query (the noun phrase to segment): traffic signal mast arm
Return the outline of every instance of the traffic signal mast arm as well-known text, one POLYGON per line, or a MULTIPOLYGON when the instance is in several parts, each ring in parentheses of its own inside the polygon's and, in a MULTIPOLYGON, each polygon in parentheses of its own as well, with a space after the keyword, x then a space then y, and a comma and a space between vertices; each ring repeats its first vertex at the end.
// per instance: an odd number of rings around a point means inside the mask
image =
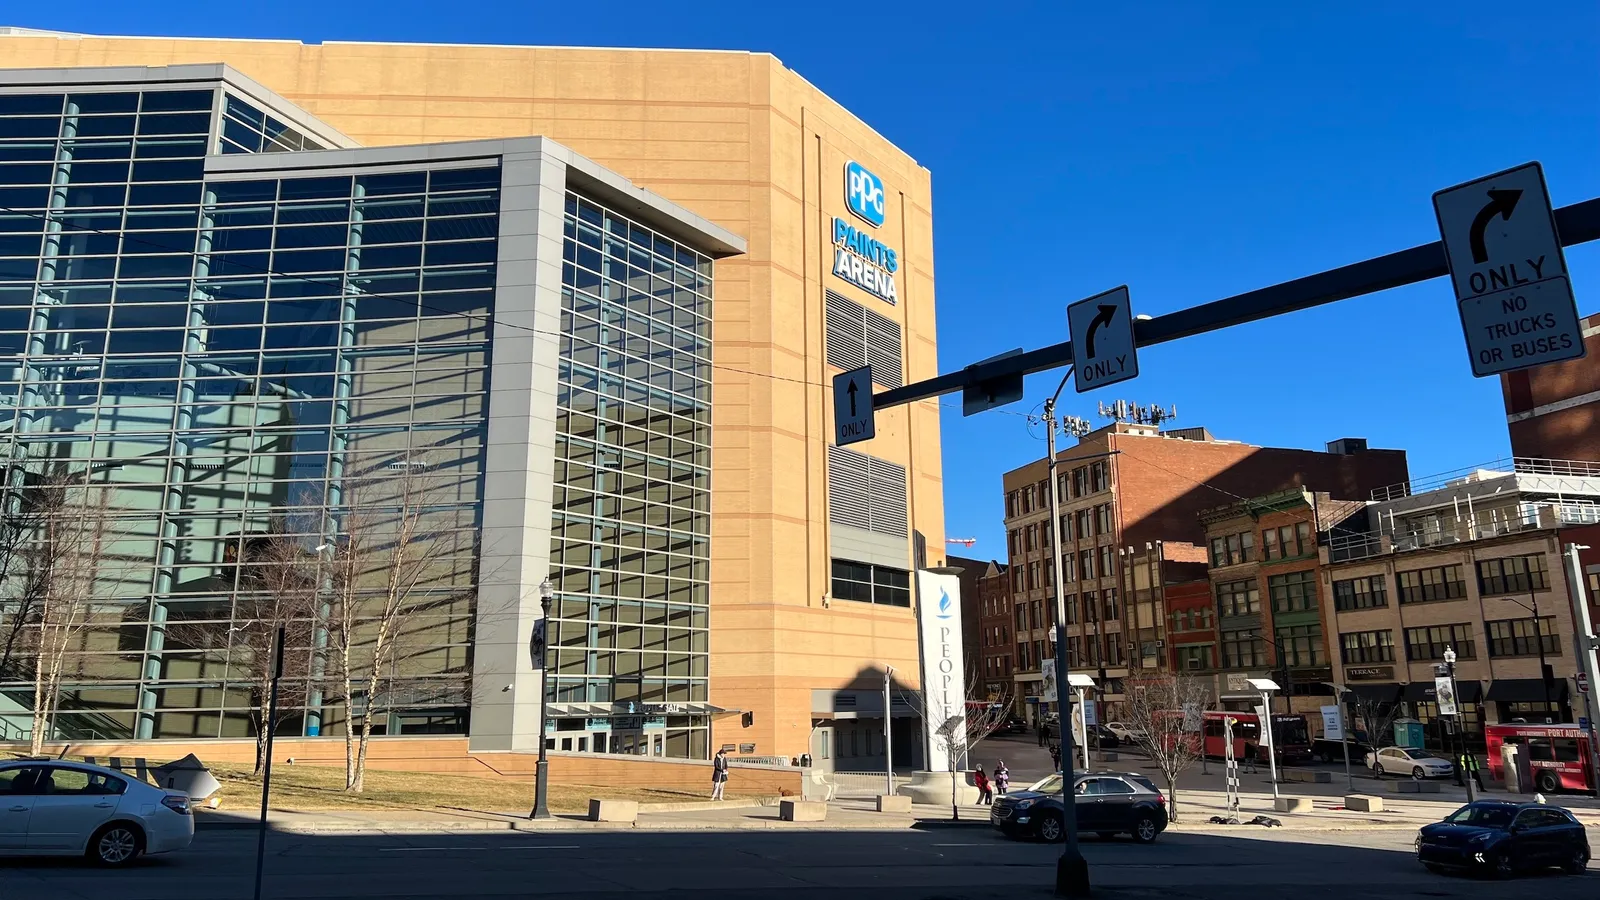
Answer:
MULTIPOLYGON (((1442 242, 1437 241, 1133 323, 1136 347, 1153 345, 1443 276, 1449 272, 1442 242)), ((971 365, 963 369, 873 395, 874 408, 881 409, 969 389, 977 390, 986 382, 1039 373, 1074 363, 1072 343, 1068 341, 971 365)), ((1600 239, 1600 197, 1554 210, 1561 245, 1570 246, 1600 239)))

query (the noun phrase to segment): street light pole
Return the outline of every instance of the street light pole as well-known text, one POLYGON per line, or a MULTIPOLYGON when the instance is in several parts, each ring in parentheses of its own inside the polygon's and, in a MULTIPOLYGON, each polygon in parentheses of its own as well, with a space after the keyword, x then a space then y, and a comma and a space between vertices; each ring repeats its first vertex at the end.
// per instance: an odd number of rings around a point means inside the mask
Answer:
POLYGON ((1349 793, 1354 793, 1355 789, 1351 767, 1350 754, 1351 726, 1346 713, 1345 696, 1348 692, 1348 688, 1340 684, 1324 682, 1325 685, 1334 690, 1336 701, 1336 706, 1340 720, 1343 755, 1349 793))
POLYGON ((893 666, 886 665, 884 680, 884 739, 886 766, 886 795, 893 796, 895 792, 892 756, 892 720, 891 681, 894 670, 893 666))
POLYGON ((548 625, 553 595, 553 585, 547 576, 538 587, 544 619, 540 626, 545 629, 540 655, 540 686, 539 718, 537 726, 538 756, 536 767, 536 791, 535 804, 529 819, 552 819, 547 803, 548 793, 548 745, 546 731, 548 695, 550 691, 548 645, 549 638, 548 625))
POLYGON ((1450 688, 1450 693, 1454 710, 1454 729, 1457 739, 1453 742, 1456 755, 1456 765, 1460 767, 1461 779, 1466 789, 1469 804, 1476 799, 1473 780, 1464 760, 1467 750, 1463 726, 1463 719, 1455 675, 1455 664, 1458 656, 1452 647, 1447 646, 1443 656, 1450 688))
POLYGON ((1075 804, 1071 723, 1059 714, 1069 693, 1066 622, 1064 602, 1064 580, 1063 553, 1056 472, 1056 403, 1073 371, 1070 367, 1052 397, 1045 402, 1043 412, 1047 438, 1047 489, 1050 500, 1052 554, 1054 571, 1056 641, 1055 648, 1058 724, 1062 747, 1060 756, 1063 816, 1063 849, 1057 863, 1055 892, 1057 896, 1071 898, 1089 897, 1090 889, 1088 866, 1079 846, 1075 804))

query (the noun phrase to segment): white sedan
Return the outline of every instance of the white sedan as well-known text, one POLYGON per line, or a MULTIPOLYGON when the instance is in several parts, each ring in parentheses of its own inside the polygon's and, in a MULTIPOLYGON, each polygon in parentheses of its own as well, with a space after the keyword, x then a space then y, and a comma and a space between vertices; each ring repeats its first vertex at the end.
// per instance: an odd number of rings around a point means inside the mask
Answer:
POLYGON ((1430 777, 1449 777, 1455 770, 1450 762, 1421 749, 1394 747, 1386 747, 1366 754, 1366 765, 1379 777, 1385 774, 1408 775, 1415 779, 1420 780, 1430 777))
POLYGON ((188 796, 182 792, 153 787, 112 769, 61 760, 16 760, 0 764, 0 854, 84 856, 104 866, 125 866, 142 854, 156 854, 185 849, 193 841, 194 821, 188 796))
POLYGON ((1133 744, 1139 742, 1144 736, 1144 732, 1120 722, 1108 722, 1104 727, 1113 733, 1123 743, 1133 744))

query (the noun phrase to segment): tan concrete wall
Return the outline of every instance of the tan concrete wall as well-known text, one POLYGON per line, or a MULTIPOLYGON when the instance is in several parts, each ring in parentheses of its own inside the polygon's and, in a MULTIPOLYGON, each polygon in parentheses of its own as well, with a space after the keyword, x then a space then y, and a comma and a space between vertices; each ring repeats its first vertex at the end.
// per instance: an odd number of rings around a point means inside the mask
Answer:
MULTIPOLYGON (((714 321, 711 701, 756 712, 750 730, 731 717, 718 722, 711 744, 755 742, 759 754, 795 756, 808 751, 811 689, 847 686, 864 671, 888 662, 904 673, 916 673, 914 624, 909 610, 822 603, 830 588, 824 450, 832 435, 830 376, 823 354, 822 291, 831 287, 903 325, 908 381, 936 375, 930 174, 911 158, 768 54, 721 52, 330 43, 310 45, 278 40, 0 37, 0 66, 24 68, 226 62, 367 145, 543 134, 749 239, 749 253, 717 264, 714 321), (889 197, 885 224, 875 235, 900 252, 899 305, 889 306, 831 275, 829 216, 846 214, 842 170, 853 158, 882 177, 889 197)), ((932 401, 878 414, 876 439, 855 448, 909 468, 912 527, 926 534, 930 566, 943 563, 944 535, 938 407, 932 401)))
MULTIPOLYGON (((529 753, 469 753, 466 738, 402 738, 374 740, 370 745, 368 766, 373 770, 422 772, 498 778, 532 784, 537 756, 529 753)), ((551 783, 697 790, 709 790, 712 763, 705 761, 684 761, 614 755, 550 753, 551 783)), ((121 742, 82 742, 46 745, 46 756, 91 757, 103 765, 114 756, 127 768, 140 758, 153 767, 191 753, 208 765, 253 766, 256 742, 248 740, 121 742)), ((274 741, 274 766, 295 765, 343 767, 345 749, 342 739, 287 738, 274 741)), ((799 768, 751 768, 734 764, 729 771, 735 791, 798 795, 802 776, 799 768)), ((7 747, 16 752, 27 752, 26 744, 7 747)))

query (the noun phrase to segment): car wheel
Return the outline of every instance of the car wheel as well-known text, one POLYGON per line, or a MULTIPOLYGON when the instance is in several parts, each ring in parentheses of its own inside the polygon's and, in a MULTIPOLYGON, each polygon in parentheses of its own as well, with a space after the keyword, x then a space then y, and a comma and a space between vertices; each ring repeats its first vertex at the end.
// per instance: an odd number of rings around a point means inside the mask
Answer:
POLYGON ((1583 848, 1577 848, 1572 853, 1569 859, 1562 867, 1565 873, 1573 875, 1582 875, 1586 873, 1589 860, 1589 852, 1583 848))
POLYGON ((1143 844, 1153 843, 1156 839, 1160 832, 1158 824, 1148 816, 1141 816, 1134 825, 1133 836, 1136 842, 1143 844))
POLYGON ((1377 763, 1373 766, 1376 779, 1377 778, 1382 778, 1385 774, 1381 763, 1377 763))
POLYGON ((1425 780, 1426 774, 1422 767, 1418 766, 1413 768, 1412 773, 1412 778, 1417 781, 1425 780))
POLYGON ((1502 852, 1496 855, 1493 861, 1493 873, 1496 878, 1505 879, 1510 878, 1515 875, 1515 868, 1511 858, 1507 853, 1502 852))
POLYGON ((1064 830, 1062 817, 1058 813, 1049 812, 1038 817, 1036 828, 1038 837, 1043 841, 1049 843, 1056 843, 1062 840, 1064 830))
POLYGON ((1325 763, 1327 760, 1324 754, 1320 752, 1314 752, 1311 756, 1311 761, 1315 763, 1325 763))
POLYGON ((96 864, 107 867, 119 867, 128 865, 136 859, 142 851, 144 843, 143 834, 138 828, 130 824, 118 822, 108 825, 96 832, 89 842, 88 855, 96 864))
POLYGON ((1560 786, 1559 781, 1555 774, 1550 772, 1541 772, 1536 779, 1536 786, 1539 791, 1543 793, 1553 793, 1558 790, 1560 786))

